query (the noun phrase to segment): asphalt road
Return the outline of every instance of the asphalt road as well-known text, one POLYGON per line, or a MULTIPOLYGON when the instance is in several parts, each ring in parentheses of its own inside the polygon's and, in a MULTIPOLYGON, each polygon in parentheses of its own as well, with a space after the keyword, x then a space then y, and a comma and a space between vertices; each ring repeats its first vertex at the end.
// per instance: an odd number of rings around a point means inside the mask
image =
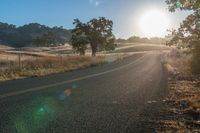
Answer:
POLYGON ((0 82, 0 133, 50 133, 134 133, 155 132, 155 124, 151 121, 155 121, 159 119, 157 112, 162 105, 162 101, 167 93, 167 82, 165 73, 160 62, 161 58, 161 52, 155 52, 153 53, 139 54, 108 64, 76 71, 42 77, 11 81, 4 82, 0 82))

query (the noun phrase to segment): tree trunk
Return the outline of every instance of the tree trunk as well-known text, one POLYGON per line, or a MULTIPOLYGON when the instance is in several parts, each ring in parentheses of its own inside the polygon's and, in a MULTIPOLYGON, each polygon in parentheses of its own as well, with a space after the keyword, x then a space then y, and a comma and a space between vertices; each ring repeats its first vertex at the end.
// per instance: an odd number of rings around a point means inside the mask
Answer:
POLYGON ((19 69, 21 69, 21 53, 19 53, 18 56, 18 61, 19 69))
POLYGON ((96 56, 96 52, 92 52, 92 55, 93 57, 96 56))
POLYGON ((18 55, 18 61, 19 69, 21 69, 21 52, 20 54, 21 50, 19 47, 18 52, 19 52, 18 55))
POLYGON ((85 51, 81 51, 80 54, 80 56, 85 56, 85 51))
POLYGON ((97 45, 95 44, 91 44, 92 54, 92 56, 96 56, 97 49, 97 45))

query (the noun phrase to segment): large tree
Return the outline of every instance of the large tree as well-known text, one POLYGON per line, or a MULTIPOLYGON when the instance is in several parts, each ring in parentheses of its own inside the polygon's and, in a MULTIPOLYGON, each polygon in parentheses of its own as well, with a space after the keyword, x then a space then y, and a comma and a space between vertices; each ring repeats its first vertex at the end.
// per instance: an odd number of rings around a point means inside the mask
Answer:
POLYGON ((172 12, 176 11, 177 9, 182 10, 189 10, 193 12, 180 24, 180 26, 178 30, 172 30, 172 38, 170 42, 167 44, 172 45, 178 45, 178 47, 185 47, 189 49, 191 54, 192 54, 191 69, 193 73, 200 73, 200 0, 166 0, 166 2, 169 6, 169 10, 172 12))
POLYGON ((87 39, 88 44, 90 44, 92 51, 92 56, 95 56, 97 51, 100 50, 113 50, 115 47, 114 41, 115 39, 113 33, 112 34, 113 23, 112 21, 103 17, 101 17, 97 19, 93 19, 86 23, 83 23, 81 22, 77 19, 76 18, 74 22, 75 26, 75 29, 71 32, 76 36, 82 36, 82 40, 84 36, 84 40, 86 41, 87 39), (76 35, 77 33, 78 31, 78 35, 76 35))

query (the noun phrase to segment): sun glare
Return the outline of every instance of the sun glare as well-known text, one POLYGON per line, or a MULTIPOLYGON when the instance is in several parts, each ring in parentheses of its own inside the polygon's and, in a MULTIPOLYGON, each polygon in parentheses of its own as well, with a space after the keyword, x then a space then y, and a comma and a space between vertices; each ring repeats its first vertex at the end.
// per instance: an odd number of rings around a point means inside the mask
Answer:
POLYGON ((154 36, 160 37, 164 36, 166 33, 166 31, 169 27, 169 19, 167 15, 163 12, 158 10, 150 10, 146 12, 145 12, 141 17, 139 20, 139 25, 140 31, 141 31, 143 36, 150 37, 156 37, 154 36))

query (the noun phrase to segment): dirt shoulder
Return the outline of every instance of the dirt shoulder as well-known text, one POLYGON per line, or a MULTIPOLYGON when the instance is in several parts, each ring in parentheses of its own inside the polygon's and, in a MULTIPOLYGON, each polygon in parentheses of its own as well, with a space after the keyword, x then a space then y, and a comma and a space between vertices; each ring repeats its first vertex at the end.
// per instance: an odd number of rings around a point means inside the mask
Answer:
POLYGON ((173 132, 182 133, 199 133, 200 131, 200 78, 197 76, 192 75, 186 72, 187 68, 187 64, 185 60, 184 61, 182 57, 167 56, 167 62, 165 62, 165 69, 166 69, 169 76, 168 81, 168 89, 169 93, 164 103, 163 108, 160 109, 161 114, 160 120, 156 122, 157 126, 157 132, 165 132, 169 133, 173 132))

